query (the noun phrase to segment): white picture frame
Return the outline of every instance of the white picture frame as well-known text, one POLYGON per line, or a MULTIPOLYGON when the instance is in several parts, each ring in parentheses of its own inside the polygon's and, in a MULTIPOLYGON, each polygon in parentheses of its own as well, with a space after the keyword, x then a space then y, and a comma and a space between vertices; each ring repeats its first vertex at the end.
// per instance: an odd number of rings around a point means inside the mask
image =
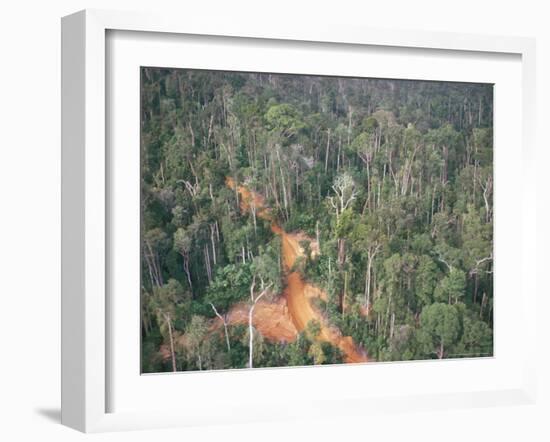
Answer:
MULTIPOLYGON (((481 59, 487 54, 510 54, 521 58, 521 152, 523 183, 520 193, 523 208, 520 229, 521 245, 521 318, 525 337, 534 337, 535 322, 528 319, 536 316, 536 286, 530 263, 536 254, 535 225, 536 217, 534 128, 535 90, 535 42, 531 39, 397 30, 393 31, 335 26, 308 25, 297 28, 291 25, 241 22, 216 22, 204 17, 176 17, 94 10, 85 10, 62 19, 62 350, 62 423, 84 432, 208 424, 214 418, 218 422, 241 422, 299 417, 323 416, 322 402, 338 400, 340 413, 359 414, 382 409, 387 411, 496 405, 506 403, 532 403, 536 392, 534 339, 525 339, 526 347, 521 354, 522 374, 521 380, 501 388, 465 390, 459 393, 393 394, 378 396, 375 400, 365 395, 318 398, 306 409, 298 405, 287 409, 254 407, 253 399, 234 404, 233 412, 208 415, 199 406, 194 413, 175 407, 159 410, 109 411, 110 367, 108 328, 111 320, 106 290, 108 285, 107 256, 110 231, 107 227, 109 202, 107 138, 106 123, 108 118, 106 69, 108 61, 107 33, 136 31, 170 35, 214 36, 224 39, 230 38, 281 41, 286 43, 337 44, 343 47, 374 46, 380 49, 400 48, 404 50, 425 49, 430 51, 475 53, 481 59)), ((358 376, 363 367, 355 365, 348 375, 358 376)), ((233 376, 250 376, 256 372, 245 371, 233 376)), ((170 383, 170 377, 165 376, 163 382, 170 383)), ((291 370, 285 370, 287 376, 293 376, 291 370)))

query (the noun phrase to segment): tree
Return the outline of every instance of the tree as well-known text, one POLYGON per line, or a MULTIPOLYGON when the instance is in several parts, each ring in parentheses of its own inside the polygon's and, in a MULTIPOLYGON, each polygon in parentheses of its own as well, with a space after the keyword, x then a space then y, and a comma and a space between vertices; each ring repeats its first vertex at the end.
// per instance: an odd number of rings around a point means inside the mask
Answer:
POLYGON ((231 306, 245 298, 248 292, 248 288, 252 277, 250 264, 231 264, 222 268, 218 269, 212 282, 208 288, 205 300, 212 309, 214 313, 223 323, 227 349, 230 352, 231 348, 227 324, 227 314, 231 306))
POLYGON ((435 354, 441 360, 446 354, 447 349, 453 345, 458 341, 460 334, 460 323, 459 314, 455 306, 442 303, 435 303, 425 307, 422 311, 420 319, 420 328, 418 334, 418 340, 422 348, 423 354, 427 355, 431 355, 435 354))
POLYGON ((261 279, 260 293, 258 295, 255 291, 256 287, 256 275, 254 275, 252 281, 250 288, 250 298, 248 319, 249 333, 249 360, 248 367, 253 368, 254 337, 253 322, 253 314, 257 303, 263 296, 267 294, 269 290, 272 285, 271 283, 266 286, 265 287, 263 279, 261 279))
POLYGON ((290 104, 286 103, 281 104, 277 104, 270 107, 267 112, 265 117, 268 124, 271 129, 280 132, 283 137, 289 138, 297 134, 305 126, 298 111, 290 104))
POLYGON ((153 287, 159 287, 164 284, 164 280, 162 266, 163 259, 169 244, 167 234, 159 228, 155 228, 145 232, 143 239, 143 250, 142 255, 146 263, 151 285, 153 287))
POLYGON ((225 314, 222 316, 218 311, 213 303, 209 303, 212 308, 216 316, 222 321, 224 328, 224 332, 226 341, 226 345, 229 352, 231 349, 230 341, 229 337, 227 319, 225 314))
POLYGON ((317 338, 321 331, 321 325, 319 321, 313 320, 311 320, 307 323, 306 328, 306 334, 308 338, 312 341, 313 341, 317 338))
POLYGON ((437 302, 448 302, 449 305, 452 302, 456 303, 465 295, 465 273, 457 268, 451 267, 448 275, 445 276, 439 283, 435 289, 434 293, 434 297, 437 302))
POLYGON ((365 165, 367 169, 367 176, 371 177, 370 176, 369 169, 375 153, 377 146, 377 136, 373 133, 363 132, 353 140, 352 147, 356 152, 359 157, 365 165))
POLYGON ((195 359, 199 370, 203 370, 204 361, 205 357, 208 353, 210 344, 208 338, 208 324, 206 320, 203 316, 193 315, 186 329, 185 336, 185 342, 188 354, 190 358, 195 359))
POLYGON ((252 263, 240 264, 230 264, 217 270, 212 282, 208 287, 205 300, 209 304, 214 304, 220 312, 227 312, 232 305, 245 299, 249 292, 249 288, 252 281, 252 263))
POLYGON ((311 345, 309 349, 308 354, 313 360, 314 365, 319 365, 323 364, 326 360, 325 354, 324 354, 322 342, 316 341, 311 344, 311 345))
POLYGON ((256 277, 260 279, 262 285, 264 286, 268 284, 272 287, 272 291, 277 293, 282 290, 281 273, 279 250, 274 248, 280 244, 278 241, 274 241, 264 246, 259 246, 259 254, 255 256, 251 266, 251 270, 256 277))
POLYGON ((155 287, 153 291, 152 308, 157 314, 157 321, 160 326, 160 331, 169 343, 173 371, 177 371, 176 364, 176 358, 174 330, 173 325, 177 318, 178 306, 190 301, 189 297, 185 293, 180 283, 174 279, 170 279, 166 284, 161 287, 155 287))
POLYGON ((367 220, 364 219, 355 225, 352 235, 352 240, 356 251, 366 259, 364 294, 364 304, 367 311, 371 308, 371 293, 373 266, 376 256, 380 253, 385 242, 385 237, 375 225, 367 220))
POLYGON ((464 356, 474 357, 475 356, 489 356, 492 352, 492 331, 486 322, 466 315, 463 320, 463 334, 460 343, 462 347, 461 352, 464 356))
POLYGON ((420 308, 424 306, 429 305, 433 302, 434 291, 437 285, 440 273, 436 264, 430 256, 423 255, 419 257, 418 262, 415 283, 415 293, 417 298, 417 302, 420 308))
POLYGON ((192 250, 193 242, 192 238, 187 230, 181 227, 176 230, 174 234, 174 246, 183 259, 183 268, 187 277, 187 281, 189 285, 191 292, 193 292, 193 286, 190 273, 189 266, 189 258, 191 250, 192 250))
POLYGON ((336 177, 332 186, 332 189, 335 195, 327 197, 332 208, 334 209, 337 221, 342 213, 351 205, 356 198, 358 193, 355 187, 354 181, 352 177, 349 173, 345 172, 336 177))
POLYGON ((492 249, 492 226, 484 221, 478 210, 470 203, 463 217, 464 218, 463 237, 464 264, 468 272, 468 277, 472 279, 474 283, 473 296, 473 302, 476 303, 480 279, 482 282, 487 275, 491 275, 492 269, 493 252, 492 249))

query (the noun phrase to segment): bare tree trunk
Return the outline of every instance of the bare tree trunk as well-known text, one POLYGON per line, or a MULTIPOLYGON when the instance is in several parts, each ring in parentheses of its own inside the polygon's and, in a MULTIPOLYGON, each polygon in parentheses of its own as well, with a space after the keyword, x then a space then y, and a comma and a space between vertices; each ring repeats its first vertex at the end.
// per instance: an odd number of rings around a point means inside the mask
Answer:
POLYGON ((249 361, 248 366, 249 368, 253 368, 253 328, 252 321, 254 309, 256 304, 254 303, 250 306, 248 322, 249 322, 249 361))
POLYGON ((163 315, 167 323, 169 332, 170 347, 173 372, 177 372, 174 344, 173 335, 172 331, 171 320, 169 316, 163 313, 163 315))
POLYGON ((188 253, 182 254, 183 258, 183 262, 184 272, 186 273, 187 279, 192 295, 193 297, 193 288, 189 267, 189 257, 188 253))
POLYGON ((367 270, 365 274, 365 287, 364 291, 365 301, 365 306, 368 312, 370 304, 370 271, 369 264, 367 264, 367 270))
POLYGON ((481 186, 483 190, 483 197, 486 210, 486 222, 489 222, 491 213, 490 214, 489 193, 491 192, 492 188, 492 182, 491 178, 489 178, 486 184, 481 186))
POLYGON ((289 203, 288 199, 287 194, 286 184, 284 175, 280 156, 279 148, 277 145, 276 152, 279 164, 279 167, 281 179, 281 183, 283 194, 283 200, 285 211, 285 215, 288 220, 289 213, 288 208, 289 203))
POLYGON ((153 287, 155 287, 156 283, 156 281, 153 275, 152 265, 151 265, 150 261, 145 253, 144 254, 145 259, 147 266, 152 288, 153 287))
POLYGON ((370 249, 367 255, 367 267, 365 287, 365 306, 368 310, 370 307, 370 295, 371 291, 370 289, 371 283, 372 265, 375 257, 380 249, 380 244, 377 244, 374 250, 370 249))
POLYGON ((319 254, 321 249, 320 239, 319 222, 317 219, 316 226, 316 239, 317 245, 319 249, 319 254))
POLYGON ((437 352, 438 359, 443 359, 444 353, 444 345, 442 340, 440 343, 440 344, 439 348, 437 352))
POLYGON ((340 267, 344 264, 345 260, 345 250, 346 240, 343 238, 339 238, 338 241, 338 264, 340 267))
POLYGON ((224 326, 224 328, 226 343, 229 352, 231 350, 228 332, 227 323, 225 316, 220 315, 213 303, 210 303, 211 306, 215 314, 222 322, 224 326))
POLYGON ((149 252, 144 254, 147 262, 148 262, 149 268, 152 272, 151 277, 152 275, 152 282, 158 287, 162 287, 163 283, 162 273, 160 269, 160 265, 158 257, 149 242, 145 242, 145 246, 146 245, 149 252))
POLYGON ((216 253, 215 240, 215 235, 216 225, 214 224, 209 224, 210 229, 211 233, 212 256, 213 260, 213 264, 216 265, 217 263, 216 253))
POLYGON ((352 123, 353 110, 351 106, 348 106, 348 119, 347 138, 347 145, 349 149, 349 147, 351 143, 351 135, 352 129, 351 131, 352 123))
POLYGON ((325 173, 327 172, 328 168, 328 162, 330 145, 330 141, 331 129, 329 128, 327 132, 327 141, 325 159, 325 173))
POLYGON ((473 301, 474 305, 477 301, 478 281, 478 276, 477 271, 474 275, 474 286, 473 301))
POLYGON ((214 115, 212 114, 210 118, 208 131, 207 140, 207 146, 209 146, 212 133, 213 123, 214 115))
POLYGON ((252 200, 250 204, 250 210, 252 215, 253 221, 254 232, 256 235, 257 231, 257 226, 256 211, 256 207, 253 197, 252 200))
POLYGON ((478 116, 478 125, 481 126, 482 116, 482 108, 483 110, 482 104, 482 100, 481 95, 479 99, 478 116))
POLYGON ((348 273, 347 270, 344 274, 344 287, 342 303, 342 316, 345 317, 345 314, 347 306, 347 302, 348 282, 348 273))
MULTIPOLYGON (((270 284, 262 290, 262 291, 255 299, 254 293, 256 277, 254 275, 250 290, 251 303, 248 316, 249 330, 249 368, 253 368, 253 327, 252 323, 253 315, 254 310, 257 303, 268 291, 272 284, 270 284)), ((262 284, 263 286, 263 279, 262 284)))
POLYGON ((337 158, 337 165, 336 169, 338 173, 340 169, 340 158, 342 142, 342 137, 340 132, 339 137, 338 143, 337 158))
POLYGON ((482 300, 480 308, 480 312, 479 316, 481 320, 483 317, 483 311, 485 306, 487 302, 487 296, 485 292, 484 291, 482 298, 482 300))
POLYGON ((212 272, 210 260, 209 251, 208 245, 205 244, 204 249, 204 258, 206 266, 208 281, 210 284, 212 281, 212 272))

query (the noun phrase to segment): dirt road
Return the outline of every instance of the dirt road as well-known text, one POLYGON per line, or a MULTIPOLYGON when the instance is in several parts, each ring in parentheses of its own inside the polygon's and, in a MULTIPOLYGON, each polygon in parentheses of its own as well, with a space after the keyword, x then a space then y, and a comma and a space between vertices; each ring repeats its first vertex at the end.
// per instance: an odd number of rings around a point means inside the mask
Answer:
MULTIPOLYGON (((317 339, 328 342, 337 347, 343 352, 346 363, 368 362, 365 351, 356 346, 351 337, 342 335, 340 331, 328 325, 322 314, 313 307, 311 300, 316 297, 327 301, 327 295, 323 290, 305 281, 299 271, 290 271, 299 257, 304 256, 304 251, 300 245, 300 241, 307 240, 311 242, 311 251, 318 251, 318 246, 309 238, 302 233, 287 233, 274 221, 269 208, 265 206, 265 200, 263 196, 243 186, 237 186, 237 191, 241 199, 240 203, 242 211, 256 210, 257 216, 271 222, 271 230, 282 238, 282 252, 286 277, 286 287, 283 294, 288 308, 281 311, 287 313, 295 328, 299 332, 303 331, 309 322, 313 320, 320 324, 320 332, 317 339)), ((277 328, 268 328, 266 337, 272 339, 277 338, 277 328)), ((235 181, 229 176, 225 182, 230 188, 235 189, 235 181)), ((285 330, 284 336, 280 336, 281 340, 288 340, 289 326, 280 327, 285 330)), ((261 331, 261 318, 254 317, 255 326, 261 331)), ((285 318, 271 318, 272 322, 285 324, 285 318)), ((277 315, 281 312, 277 310, 277 315)))

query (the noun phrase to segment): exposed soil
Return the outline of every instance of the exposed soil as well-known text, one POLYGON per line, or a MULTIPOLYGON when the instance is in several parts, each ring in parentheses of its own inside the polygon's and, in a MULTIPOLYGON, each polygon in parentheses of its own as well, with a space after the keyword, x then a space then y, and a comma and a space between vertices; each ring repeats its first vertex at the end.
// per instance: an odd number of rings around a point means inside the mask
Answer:
MULTIPOLYGON (((253 315, 253 324, 262 336, 272 341, 283 342, 293 342, 296 338, 297 330, 288 311, 287 303, 285 298, 281 297, 275 302, 271 302, 260 300, 256 305, 253 315)), ((249 305, 243 303, 233 306, 228 315, 227 322, 233 324, 248 324, 249 305)))
MULTIPOLYGON (((240 204, 242 212, 255 209, 258 217, 272 222, 271 228, 273 232, 281 237, 284 266, 286 274, 285 289, 281 298, 276 303, 260 302, 256 307, 253 318, 253 324, 260 333, 268 339, 278 341, 293 341, 296 337, 297 332, 303 331, 309 322, 313 320, 320 324, 321 329, 317 339, 328 342, 337 347, 344 353, 345 363, 367 362, 366 352, 355 344, 350 336, 343 336, 338 329, 329 326, 322 314, 313 307, 311 300, 316 297, 327 301, 327 294, 322 290, 304 280, 301 274, 297 271, 290 272, 298 257, 304 256, 304 251, 299 242, 309 240, 312 257, 320 252, 317 243, 302 232, 294 233, 287 233, 273 220, 270 209, 265 206, 265 197, 243 186, 239 185, 237 189, 241 199, 240 204)), ((235 323, 248 322, 248 306, 238 304, 229 312, 229 322, 235 323)), ((230 188, 235 189, 235 181, 229 176, 225 182, 230 188)))

